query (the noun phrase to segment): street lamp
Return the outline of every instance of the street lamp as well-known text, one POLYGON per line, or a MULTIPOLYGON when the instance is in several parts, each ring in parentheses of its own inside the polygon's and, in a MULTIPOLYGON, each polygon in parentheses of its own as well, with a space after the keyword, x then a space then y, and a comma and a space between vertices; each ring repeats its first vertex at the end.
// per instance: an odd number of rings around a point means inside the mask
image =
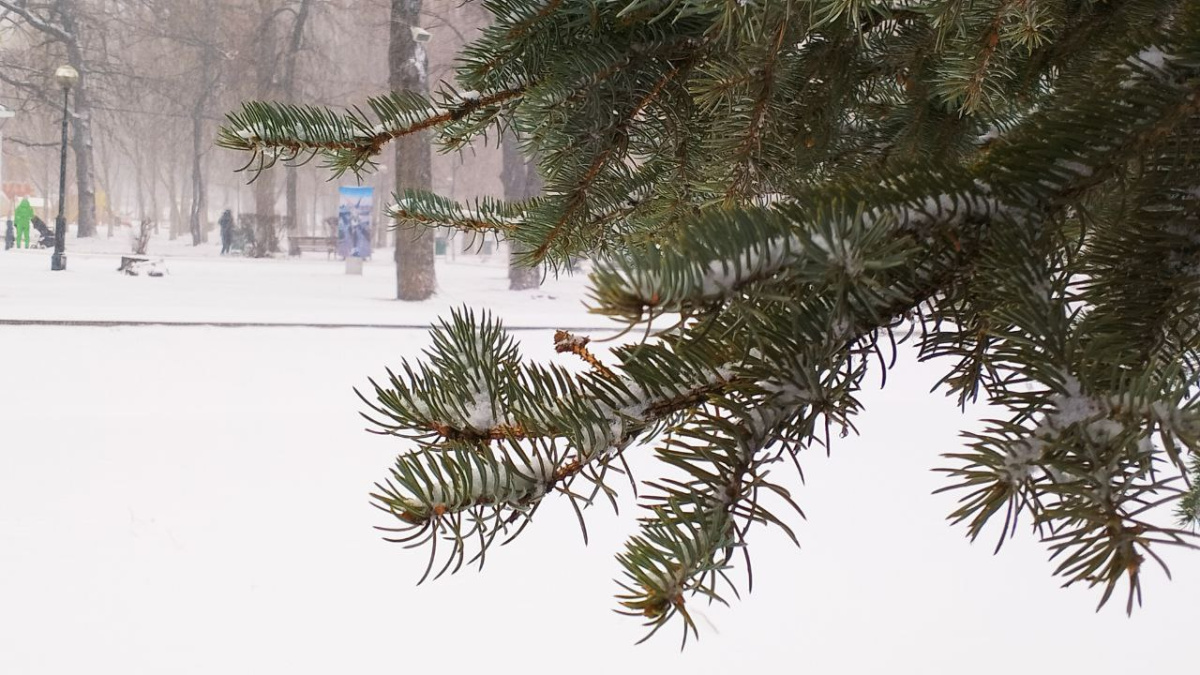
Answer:
POLYGON ((68 106, 70 88, 75 85, 79 78, 78 72, 69 65, 62 65, 55 72, 55 78, 63 89, 63 102, 62 137, 60 161, 59 203, 55 226, 55 249, 52 259, 51 271, 61 271, 66 269, 65 243, 66 225, 64 213, 67 150, 69 115, 68 106))

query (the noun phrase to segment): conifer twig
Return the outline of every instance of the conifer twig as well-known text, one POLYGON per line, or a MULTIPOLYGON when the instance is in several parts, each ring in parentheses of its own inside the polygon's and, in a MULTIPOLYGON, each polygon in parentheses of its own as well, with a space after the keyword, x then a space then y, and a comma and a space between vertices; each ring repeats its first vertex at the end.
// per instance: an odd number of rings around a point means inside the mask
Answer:
POLYGON ((606 378, 616 380, 616 375, 595 356, 587 347, 591 340, 587 337, 577 336, 567 331, 557 330, 554 337, 556 353, 572 353, 578 356, 592 367, 598 373, 606 378))

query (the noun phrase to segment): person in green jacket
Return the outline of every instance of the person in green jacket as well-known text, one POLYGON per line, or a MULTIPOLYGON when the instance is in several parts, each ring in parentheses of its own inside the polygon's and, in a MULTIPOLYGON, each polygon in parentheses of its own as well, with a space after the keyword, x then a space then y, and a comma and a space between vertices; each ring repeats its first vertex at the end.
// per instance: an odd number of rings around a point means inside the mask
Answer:
POLYGON ((16 209, 15 214, 16 246, 21 248, 21 242, 24 241, 24 247, 29 248, 29 234, 30 226, 34 213, 33 209, 27 199, 23 198, 16 209))

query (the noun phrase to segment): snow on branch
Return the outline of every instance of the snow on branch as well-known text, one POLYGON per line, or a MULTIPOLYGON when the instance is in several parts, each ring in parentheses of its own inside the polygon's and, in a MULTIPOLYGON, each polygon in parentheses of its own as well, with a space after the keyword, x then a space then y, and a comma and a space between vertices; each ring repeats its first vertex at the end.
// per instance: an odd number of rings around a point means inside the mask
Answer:
MULTIPOLYGON (((457 312, 434 332, 434 348, 428 353, 429 363, 415 367, 402 363, 404 378, 390 373, 390 389, 374 383, 376 402, 363 398, 372 412, 364 416, 382 433, 405 436, 420 441, 423 451, 398 459, 397 485, 386 490, 388 507, 410 525, 483 505, 519 502, 527 504, 558 483, 574 477, 591 464, 606 461, 660 421, 687 408, 697 406, 726 386, 732 376, 725 370, 706 371, 692 367, 690 374, 672 383, 644 383, 629 374, 618 375, 602 364, 594 372, 577 375, 522 364, 513 341, 496 321, 486 315, 478 323, 471 314, 457 312), (514 484, 511 453, 539 456, 540 489, 527 482, 514 484), (453 457, 460 447, 471 447, 473 455, 487 459, 487 467, 452 460, 453 468, 438 470, 444 452, 453 457), (491 485, 491 490, 475 491, 480 484, 491 485), (488 476, 499 476, 505 480, 484 480, 488 476)), ((585 340, 559 332, 558 346, 562 352, 587 353, 585 340)), ((655 359, 671 359, 670 353, 660 352, 655 359)))
POLYGON ((509 235, 524 223, 524 212, 535 200, 514 204, 487 198, 477 199, 473 205, 468 205, 421 190, 407 190, 401 195, 397 195, 395 203, 387 208, 386 215, 393 219, 428 226, 449 227, 459 231, 476 232, 493 232, 509 235))
POLYGON ((904 184, 880 186, 896 195, 890 202, 864 209, 860 205, 873 203, 854 195, 778 202, 772 208, 711 211, 690 228, 683 246, 676 249, 657 249, 603 260, 592 274, 597 312, 638 319, 648 310, 652 313, 677 312, 736 297, 747 287, 756 283, 784 283, 807 280, 829 283, 838 278, 851 285, 896 263, 894 257, 901 242, 915 239, 934 250, 947 245, 962 248, 956 232, 973 222, 986 222, 995 218, 1020 218, 1027 212, 1004 205, 981 181, 958 191, 913 198, 904 184), (936 230, 944 240, 931 237, 936 230))

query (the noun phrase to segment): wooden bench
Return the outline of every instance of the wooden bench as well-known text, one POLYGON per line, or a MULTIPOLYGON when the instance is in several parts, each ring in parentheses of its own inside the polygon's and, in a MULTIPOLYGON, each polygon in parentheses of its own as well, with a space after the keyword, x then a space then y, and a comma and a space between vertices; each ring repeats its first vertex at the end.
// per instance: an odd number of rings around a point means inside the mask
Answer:
POLYGON ((121 256, 121 261, 117 271, 130 275, 136 275, 136 271, 135 269, 137 265, 148 262, 149 258, 141 256, 121 256))
POLYGON ((323 252, 327 253, 327 257, 331 257, 336 253, 337 245, 337 239, 334 237, 320 236, 289 236, 289 255, 299 256, 303 251, 312 252, 323 252))

